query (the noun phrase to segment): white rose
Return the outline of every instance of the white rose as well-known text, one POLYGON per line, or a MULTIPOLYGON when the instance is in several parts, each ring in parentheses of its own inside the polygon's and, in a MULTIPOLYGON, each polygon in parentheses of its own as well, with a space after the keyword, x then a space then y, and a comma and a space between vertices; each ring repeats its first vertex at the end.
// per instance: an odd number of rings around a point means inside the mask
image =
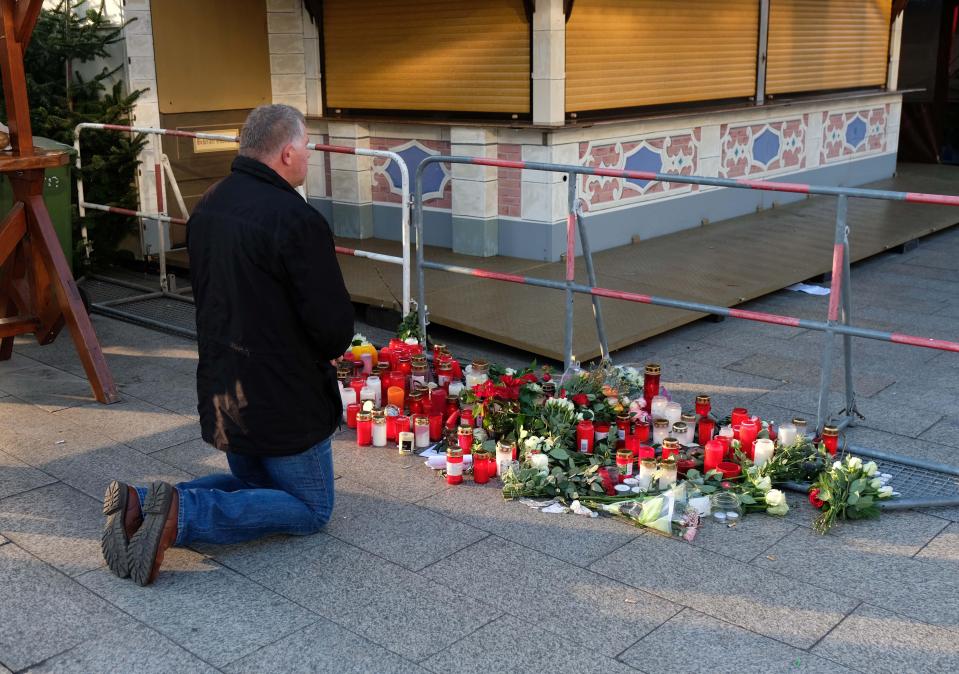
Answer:
POLYGON ((773 507, 779 507, 785 504, 785 496, 783 492, 777 489, 770 489, 765 496, 765 501, 768 506, 773 507))
POLYGON ((505 374, 511 376, 515 375, 516 374, 516 370, 512 368, 506 368, 505 370, 505 374))
POLYGON ((883 486, 881 481, 878 479, 874 479, 870 481, 870 487, 873 489, 878 490, 883 486))
POLYGON ((847 457, 847 465, 850 470, 858 470, 863 467, 863 463, 861 459, 855 456, 850 456, 852 457, 847 457))
POLYGON ((842 467, 842 463, 839 461, 834 461, 832 468, 835 470, 840 470, 842 467))
POLYGON ((893 494, 893 488, 889 486, 882 486, 878 491, 878 497, 881 499, 890 498, 893 494))
POLYGON ((757 488, 764 492, 770 491, 771 487, 771 480, 769 476, 763 476, 756 484, 757 488))
POLYGON ((413 337, 409 337, 404 340, 405 344, 412 346, 415 346, 419 344, 419 340, 417 338, 413 337))
POLYGON ((863 469, 867 476, 872 477, 877 473, 878 469, 877 465, 874 461, 870 461, 864 465, 863 469))

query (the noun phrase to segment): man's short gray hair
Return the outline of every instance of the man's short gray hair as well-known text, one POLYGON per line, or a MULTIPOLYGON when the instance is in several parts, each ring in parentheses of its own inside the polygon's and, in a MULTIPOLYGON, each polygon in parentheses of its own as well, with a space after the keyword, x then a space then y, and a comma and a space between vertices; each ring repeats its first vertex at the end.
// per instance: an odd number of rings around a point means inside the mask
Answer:
POLYGON ((264 160, 273 156, 286 145, 299 139, 305 128, 305 119, 302 113, 292 106, 281 104, 261 105, 250 112, 240 134, 240 145, 239 154, 259 160, 264 160))

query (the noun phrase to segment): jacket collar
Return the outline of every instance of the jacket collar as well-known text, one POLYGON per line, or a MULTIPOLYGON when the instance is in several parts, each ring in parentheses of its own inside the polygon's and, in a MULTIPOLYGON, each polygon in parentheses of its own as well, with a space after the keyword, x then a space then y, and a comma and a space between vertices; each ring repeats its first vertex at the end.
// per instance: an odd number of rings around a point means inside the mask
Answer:
POLYGON ((261 162, 249 157, 242 156, 238 156, 232 161, 231 170, 237 172, 245 173, 281 188, 298 194, 295 189, 288 182, 272 169, 261 162))

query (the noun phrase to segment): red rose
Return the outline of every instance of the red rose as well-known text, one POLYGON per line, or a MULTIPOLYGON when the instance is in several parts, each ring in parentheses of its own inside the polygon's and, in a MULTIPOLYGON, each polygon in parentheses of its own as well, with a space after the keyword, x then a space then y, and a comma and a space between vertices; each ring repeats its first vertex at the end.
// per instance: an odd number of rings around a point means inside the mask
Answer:
POLYGON ((572 401, 575 405, 580 406, 584 406, 588 405, 588 398, 586 394, 576 394, 576 395, 572 396, 572 401))
POLYGON ((810 490, 808 496, 808 500, 815 508, 820 509, 824 506, 824 502, 818 498, 819 489, 814 488, 810 490))
POLYGON ((545 373, 542 377, 542 381, 547 382, 551 381, 551 376, 549 373, 545 373))

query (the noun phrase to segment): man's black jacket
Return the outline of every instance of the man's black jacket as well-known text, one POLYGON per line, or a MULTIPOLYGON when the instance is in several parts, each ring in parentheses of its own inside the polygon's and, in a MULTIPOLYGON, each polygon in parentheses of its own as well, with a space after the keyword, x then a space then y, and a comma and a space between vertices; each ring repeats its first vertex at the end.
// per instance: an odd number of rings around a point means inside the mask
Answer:
POLYGON ((342 409, 334 370, 329 361, 345 352, 353 335, 353 309, 337 262, 331 232, 324 218, 272 169, 250 158, 239 157, 233 162, 231 174, 208 190, 193 211, 186 228, 193 290, 196 303, 199 360, 197 374, 198 405, 203 439, 221 450, 255 456, 296 455, 328 437, 337 427, 342 409))

